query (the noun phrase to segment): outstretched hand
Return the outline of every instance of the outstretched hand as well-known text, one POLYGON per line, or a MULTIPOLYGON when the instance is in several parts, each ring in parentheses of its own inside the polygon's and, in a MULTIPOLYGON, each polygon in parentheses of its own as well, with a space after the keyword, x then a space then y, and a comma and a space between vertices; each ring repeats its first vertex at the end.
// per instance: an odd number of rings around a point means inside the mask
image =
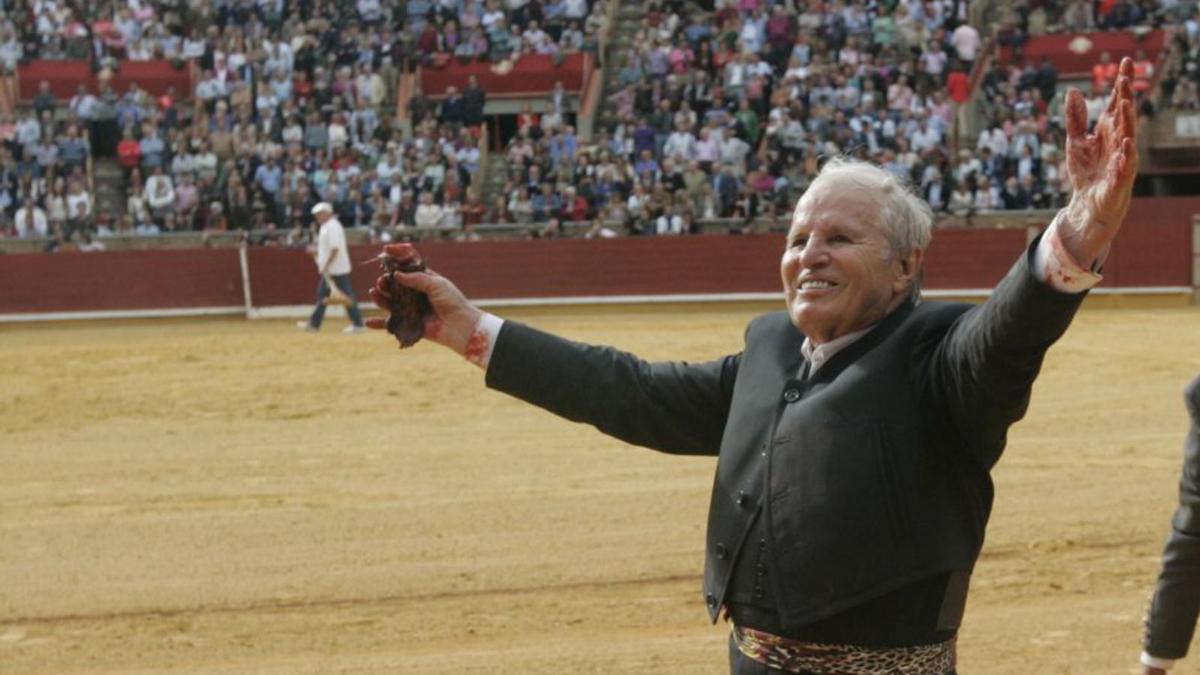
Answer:
MULTIPOLYGON (((472 305, 452 282, 431 270, 418 272, 393 272, 392 277, 401 285, 424 293, 428 296, 433 312, 425 317, 424 337, 465 355, 473 333, 482 315, 482 311, 472 305)), ((388 275, 382 275, 369 292, 372 301, 382 309, 390 309, 388 275)), ((410 243, 385 245, 383 254, 403 263, 417 257, 417 252, 410 243)), ((369 328, 387 330, 387 318, 371 318, 365 323, 369 328)))
POLYGON ((1075 89, 1068 91, 1064 113, 1067 136, 1066 143, 1067 172, 1073 192, 1060 236, 1065 247, 1080 265, 1089 266, 1101 256, 1118 231, 1128 210, 1138 166, 1136 135, 1137 121, 1132 90, 1134 71, 1132 60, 1126 56, 1121 62, 1114 90, 1092 133, 1087 133, 1087 111, 1082 92, 1075 89))

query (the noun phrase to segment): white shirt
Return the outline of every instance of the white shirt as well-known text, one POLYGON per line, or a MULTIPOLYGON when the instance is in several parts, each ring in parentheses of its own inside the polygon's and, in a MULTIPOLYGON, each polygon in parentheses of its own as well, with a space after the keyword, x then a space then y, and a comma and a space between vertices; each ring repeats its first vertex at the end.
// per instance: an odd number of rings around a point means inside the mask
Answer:
POLYGON ((46 236, 48 232, 48 221, 45 212, 40 208, 35 205, 32 209, 32 214, 24 207, 18 209, 15 215, 15 225, 18 237, 23 238, 35 236, 42 237, 46 236), (32 223, 29 221, 32 216, 32 223))
POLYGON ((565 0, 564 14, 570 19, 581 20, 587 15, 587 4, 585 0, 565 0))
POLYGON ((951 40, 959 58, 968 61, 974 61, 976 57, 981 41, 978 31, 967 23, 962 23, 953 32, 951 40))
POLYGON ((664 214, 656 220, 656 233, 660 235, 679 235, 683 233, 683 220, 681 216, 664 214))
POLYGON ((441 207, 436 204, 431 203, 427 204, 422 203, 418 206, 414 215, 415 225, 418 227, 436 227, 441 224, 443 216, 441 207))
POLYGON ((337 251, 325 272, 332 275, 344 275, 350 273, 351 267, 344 230, 337 218, 331 216, 320 228, 317 241, 318 247, 317 264, 319 270, 324 265, 333 250, 337 251))
POLYGON ((91 211, 91 200, 90 195, 86 192, 70 194, 67 197, 68 213, 70 218, 84 218, 90 215, 91 211))
POLYGON ((816 344, 806 337, 801 347, 802 355, 809 365, 807 377, 812 377, 830 358, 868 333, 874 326, 874 324, 863 329, 839 337, 824 343, 816 344))
POLYGON ((915 132, 911 138, 911 147, 914 152, 922 153, 939 145, 941 140, 940 135, 933 129, 929 127, 925 127, 915 132))

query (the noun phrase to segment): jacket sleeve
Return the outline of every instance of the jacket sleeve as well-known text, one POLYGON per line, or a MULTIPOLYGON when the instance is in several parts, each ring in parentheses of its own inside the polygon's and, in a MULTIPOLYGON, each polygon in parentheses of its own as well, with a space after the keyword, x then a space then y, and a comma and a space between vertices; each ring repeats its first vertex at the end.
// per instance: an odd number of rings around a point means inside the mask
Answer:
POLYGON ((1172 522, 1172 530, 1164 550, 1162 569, 1147 619, 1145 651, 1155 657, 1175 659, 1185 656, 1193 636, 1200 609, 1200 376, 1188 386, 1186 398, 1191 424, 1185 444, 1184 463, 1181 475, 1178 506, 1172 522))
POLYGON ((589 423, 601 431, 626 442, 673 454, 714 455, 718 454, 740 358, 739 354, 696 365, 683 362, 650 363, 614 348, 593 346, 569 341, 508 320, 501 328, 487 371, 486 384, 572 421, 589 423))
POLYGON ((1033 275, 1033 255, 1040 240, 1039 236, 1020 258, 985 303, 957 316, 946 331, 931 321, 930 328, 918 338, 927 343, 925 348, 915 350, 915 354, 932 354, 927 363, 915 364, 914 372, 927 379, 919 389, 932 399, 929 409, 939 411, 946 416, 939 424, 956 433, 982 466, 988 470, 997 462, 1005 444, 1008 427, 1025 415, 1033 382, 1040 370, 1046 350, 1066 331, 1086 293, 1070 294, 1059 292, 1033 275))

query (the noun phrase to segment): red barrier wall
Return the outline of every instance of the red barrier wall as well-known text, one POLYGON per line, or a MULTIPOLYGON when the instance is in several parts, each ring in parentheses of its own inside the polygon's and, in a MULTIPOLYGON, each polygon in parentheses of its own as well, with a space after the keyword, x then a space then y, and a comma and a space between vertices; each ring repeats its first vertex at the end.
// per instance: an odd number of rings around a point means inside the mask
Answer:
POLYGON ((0 314, 240 306, 244 304, 238 253, 235 249, 196 249, 52 254, 17 254, 0 256, 0 314))
MULTIPOLYGON (((1099 61, 1101 52, 1108 51, 1114 63, 1119 63, 1123 56, 1134 57, 1137 49, 1142 49, 1151 61, 1157 62, 1159 54, 1166 44, 1166 32, 1160 29, 1148 32, 1141 40, 1132 31, 1116 31, 1081 34, 1064 33, 1031 37, 1022 50, 1025 60, 1036 65, 1040 63, 1043 56, 1047 57, 1059 72, 1061 79, 1073 79, 1090 76, 1091 68, 1099 61)), ((1012 62, 1014 56, 1012 48, 1001 48, 1001 62, 1007 64, 1012 62)))
POLYGON ((992 230, 946 229, 936 231, 926 257, 923 287, 927 289, 990 289, 1000 281, 1026 246, 1026 233, 1020 229, 992 230))
MULTIPOLYGON (((48 82, 53 93, 60 102, 65 103, 77 93, 78 85, 82 83, 93 93, 98 93, 97 79, 88 61, 74 60, 56 61, 34 60, 18 67, 18 96, 21 102, 28 103, 38 92, 41 80, 48 82)), ((189 100, 192 96, 191 76, 187 65, 178 70, 166 59, 142 62, 121 61, 111 81, 111 86, 116 93, 123 94, 128 90, 130 83, 134 82, 154 96, 160 96, 166 93, 168 87, 175 86, 177 100, 189 100)))
POLYGON ((453 85, 461 91, 467 86, 469 76, 473 74, 477 77, 480 86, 489 96, 546 95, 553 89, 555 82, 561 80, 566 91, 577 94, 583 87, 585 64, 585 54, 578 53, 566 55, 561 64, 555 65, 550 55, 525 54, 519 57, 510 71, 503 74, 495 72, 491 62, 472 62, 464 64, 453 58, 440 68, 428 67, 419 68, 421 90, 425 95, 436 97, 444 95, 447 87, 453 85))
POLYGON ((1134 198, 1127 219, 1115 241, 1103 271, 1102 287, 1192 286, 1192 219, 1194 214, 1200 214, 1200 197, 1134 198))
MULTIPOLYGON (((420 247, 430 266, 455 281, 473 299, 779 292, 778 264, 784 237, 771 235, 624 238, 604 240, 574 239, 461 243, 427 242, 420 247)), ((84 253, 0 255, 0 314, 49 312, 242 306, 243 302, 238 254, 235 249, 198 249, 84 253)), ((1104 269, 1104 287, 1191 287, 1191 208, 1186 201, 1141 209, 1138 200, 1116 243, 1104 269), (1147 216, 1169 218, 1167 222, 1142 221, 1147 216)), ((1025 230, 938 230, 927 256, 925 288, 946 290, 993 288, 1025 248, 1025 230)), ((248 250, 253 306, 262 307, 313 303, 316 281, 314 261, 302 251, 264 248, 248 250)), ((378 253, 376 247, 353 247, 354 285, 360 301, 380 271, 375 263, 360 264, 378 253)))
MULTIPOLYGON (((773 291, 780 287, 777 269, 783 239, 777 235, 713 236, 678 238, 627 238, 604 240, 575 239, 460 243, 426 242, 419 247, 428 265, 456 282, 468 297, 479 299, 656 294, 690 294, 773 291)), ((250 251, 252 301, 255 306, 299 304, 314 301, 316 276, 313 260, 300 251, 263 249, 250 251)), ((366 297, 366 291, 380 274, 377 263, 359 264, 379 254, 377 247, 352 247, 354 287, 360 298, 366 297)))

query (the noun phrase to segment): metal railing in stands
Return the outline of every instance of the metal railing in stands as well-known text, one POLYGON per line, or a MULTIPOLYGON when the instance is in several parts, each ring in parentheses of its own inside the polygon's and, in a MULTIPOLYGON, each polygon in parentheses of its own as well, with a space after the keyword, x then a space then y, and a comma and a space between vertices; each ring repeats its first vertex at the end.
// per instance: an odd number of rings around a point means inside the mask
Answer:
MULTIPOLYGON (((109 250, 148 250, 209 247, 237 247, 247 240, 253 245, 287 246, 288 230, 261 230, 250 231, 200 232, 169 232, 156 235, 121 235, 99 238, 109 250)), ((937 228, 966 227, 985 229, 1043 227, 1054 215, 1054 210, 1022 210, 982 212, 960 215, 940 214, 937 228)), ((789 224, 786 216, 772 220, 760 218, 749 221, 731 218, 698 221, 700 236, 744 234, 782 233, 789 224)), ((546 223, 519 224, 515 223, 477 224, 472 229, 482 239, 509 239, 541 236, 546 223)), ((459 239, 464 233, 463 228, 447 227, 418 228, 413 225, 386 229, 392 241, 443 239, 450 240, 459 239)), ((35 253, 44 251, 53 240, 41 237, 0 239, 0 253, 35 253)), ((583 236, 594 224, 588 221, 568 221, 561 224, 561 236, 575 238, 583 236)), ((366 228, 346 228, 347 240, 352 244, 366 244, 372 241, 372 232, 366 228)), ((606 227, 619 232, 622 228, 617 223, 605 222, 606 227)), ((72 245, 66 245, 60 250, 72 250, 72 245)))

